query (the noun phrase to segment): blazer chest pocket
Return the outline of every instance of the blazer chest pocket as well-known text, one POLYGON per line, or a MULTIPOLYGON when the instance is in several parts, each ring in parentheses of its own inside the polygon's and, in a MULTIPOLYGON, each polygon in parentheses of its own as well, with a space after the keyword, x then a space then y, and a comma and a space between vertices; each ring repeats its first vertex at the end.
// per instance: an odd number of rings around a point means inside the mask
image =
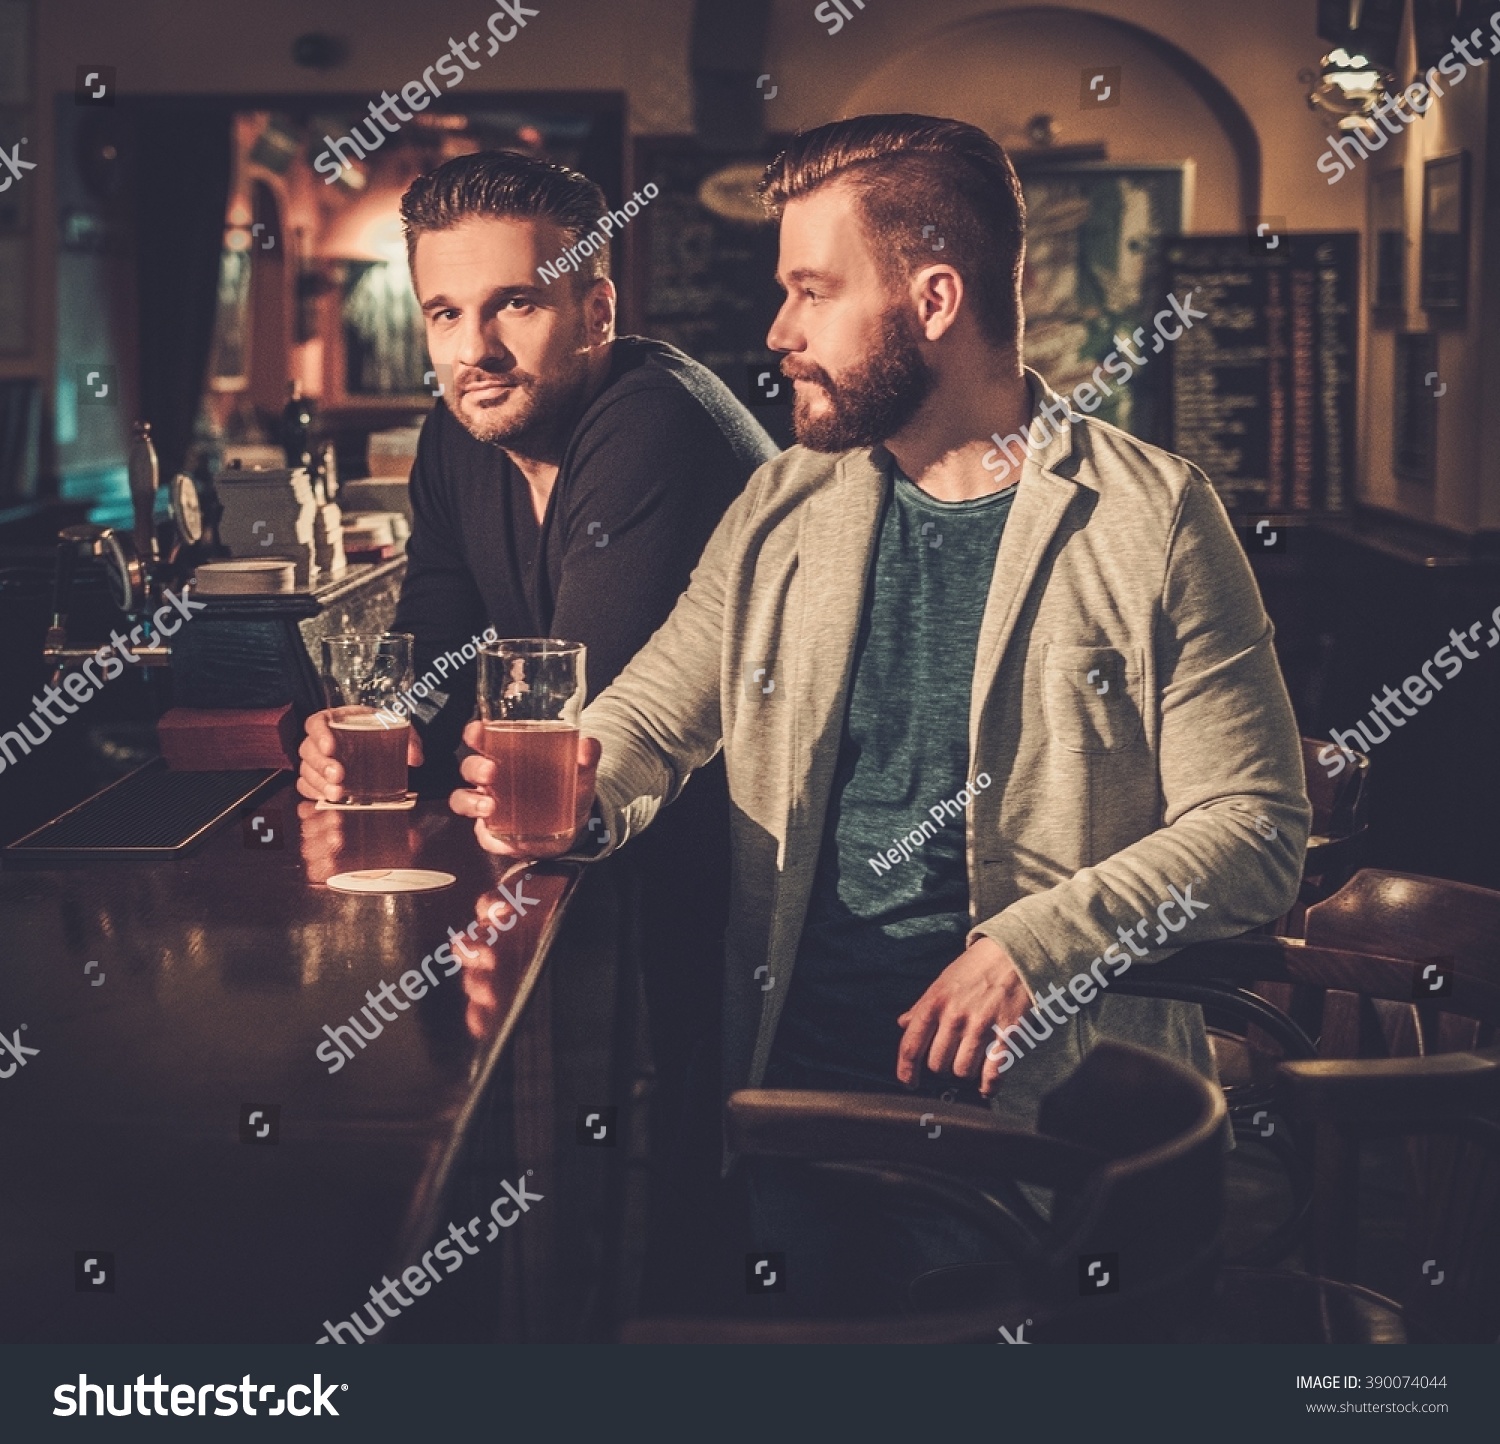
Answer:
POLYGON ((1049 643, 1044 653, 1043 704, 1050 735, 1067 750, 1082 753, 1109 753, 1129 747, 1141 734, 1142 663, 1139 654, 1106 647, 1090 647, 1049 643))

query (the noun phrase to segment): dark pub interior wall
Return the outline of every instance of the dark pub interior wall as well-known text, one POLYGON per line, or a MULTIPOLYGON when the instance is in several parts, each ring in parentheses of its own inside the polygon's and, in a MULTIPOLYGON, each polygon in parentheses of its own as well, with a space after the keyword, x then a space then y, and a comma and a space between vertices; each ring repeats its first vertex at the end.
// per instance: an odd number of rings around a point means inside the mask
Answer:
MULTIPOLYGON (((912 109, 974 121, 1017 152, 1036 147, 1040 117, 1049 146, 1124 167, 1180 169, 1182 232, 1242 236, 1260 217, 1285 234, 1355 232, 1361 241, 1354 303, 1355 437, 1353 472, 1343 515, 1293 527, 1287 550, 1255 558, 1304 735, 1352 727, 1386 686, 1400 687, 1449 637, 1500 603, 1493 552, 1500 525, 1500 378, 1481 341, 1500 306, 1499 191, 1492 178, 1497 93, 1488 66, 1478 67, 1409 128, 1333 184, 1320 164, 1333 123, 1307 106, 1308 74, 1329 47, 1316 33, 1316 0, 1273 0, 1251 7, 1191 0, 1127 0, 1065 6, 930 0, 777 0, 746 6, 675 0, 535 0, 523 31, 464 83, 475 95, 586 92, 622 101, 625 174, 672 162, 672 147, 759 107, 759 125, 772 136, 846 114, 912 109), (1468 227, 1462 311, 1423 305, 1422 237, 1445 160, 1462 159, 1468 227), (1400 444, 1402 378, 1429 355, 1445 394, 1427 415, 1425 471, 1400 444), (1398 233, 1399 296, 1373 304, 1376 233, 1398 233), (1118 90, 1104 106, 1087 89, 1095 72, 1118 90), (738 26, 755 61, 730 55, 738 26)), ((31 7, 33 86, 26 244, 9 251, 27 271, 30 317, 23 347, 0 355, 0 384, 34 381, 40 395, 41 459, 21 485, 85 497, 121 466, 141 395, 133 268, 96 216, 121 199, 88 194, 89 112, 69 104, 82 67, 111 67, 121 96, 261 99, 322 93, 377 96, 415 79, 455 38, 486 30, 488 0, 267 0, 255 6, 153 0, 115 7, 92 0, 44 0, 31 7), (102 352, 119 358, 119 407, 81 405, 76 361, 102 352), (335 37, 343 54, 330 69, 296 64, 293 44, 310 33, 335 37)), ((1475 665, 1372 753, 1375 862, 1500 886, 1500 842, 1490 821, 1500 784, 1492 743, 1500 697, 1495 665, 1475 665)), ((1061 365, 1049 338, 1062 334, 1032 298, 1034 362, 1051 374, 1061 365)), ((31 637, 1 643, 6 667, 36 669, 31 637)), ((1396 65, 1404 81, 1417 73, 1416 41, 1404 22, 1396 65)), ((651 330, 645 296, 627 288, 627 320, 651 330)), ((666 212, 641 224, 641 237, 669 238, 666 212)), ((188 218, 164 213, 155 219, 165 237, 188 218)))
MULTIPOLYGON (((1088 6, 1012 6, 944 0, 874 0, 835 31, 803 0, 768 3, 761 96, 767 129, 782 132, 873 108, 935 111, 980 123, 1009 145, 1024 145, 1026 120, 1042 112, 1054 116, 1057 143, 1104 142, 1110 162, 1194 163, 1194 196, 1187 227, 1200 231, 1239 230, 1247 211, 1279 217, 1293 230, 1358 228, 1364 207, 1353 186, 1329 188, 1314 166, 1328 126, 1306 108, 1298 72, 1318 60, 1310 0, 1282 0, 1247 11, 1176 0, 1135 0, 1088 6), (1080 105, 1079 73, 1090 64, 1121 67, 1121 104, 1090 112, 1080 105)), ((152 0, 117 8, 84 0, 47 0, 35 8, 38 95, 72 94, 80 64, 110 65, 120 94, 144 96, 246 96, 398 90, 456 38, 481 31, 494 6, 475 0, 412 6, 393 0, 272 0, 254 7, 152 0), (344 43, 343 59, 327 70, 297 65, 291 52, 298 36, 325 33, 344 43)), ((694 131, 692 35, 695 9, 720 10, 711 0, 541 0, 523 32, 465 82, 464 91, 614 91, 623 94, 630 136, 688 135, 694 131)), ((94 265, 75 277, 41 230, 31 248, 32 343, 25 355, 0 356, 0 377, 36 376, 67 415, 55 467, 63 472, 122 457, 130 407, 79 413, 66 353, 96 338, 58 332, 58 291, 68 292, 70 315, 119 330, 119 289, 94 265)), ((78 200, 57 190, 72 168, 49 164, 29 176, 35 215, 51 217, 78 200)), ((51 105, 36 105, 33 152, 55 158, 58 144, 86 144, 74 125, 62 136, 51 105)))

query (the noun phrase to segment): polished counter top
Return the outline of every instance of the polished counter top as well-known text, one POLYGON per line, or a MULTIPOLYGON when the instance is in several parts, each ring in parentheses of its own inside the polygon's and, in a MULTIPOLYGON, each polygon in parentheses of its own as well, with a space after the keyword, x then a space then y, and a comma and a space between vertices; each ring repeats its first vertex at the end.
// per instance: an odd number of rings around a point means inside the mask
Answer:
POLYGON ((222 827, 193 854, 172 862, 98 863, 0 874, 0 1031, 25 1051, 0 1050, 0 1145, 6 1162, 0 1249, 1 1340, 44 1342, 313 1342, 449 1231, 489 1211, 506 1178, 541 1196, 501 1231, 478 1228, 452 1283, 430 1256, 425 1271, 438 1279, 379 1338, 577 1338, 599 1330, 621 1149, 580 1145, 576 1134, 584 1106, 612 1107, 617 1096, 615 906, 608 882, 571 863, 503 867, 476 846, 470 826, 433 802, 409 812, 321 813, 295 797, 289 780, 239 822, 222 827), (401 866, 445 870, 457 880, 438 892, 355 895, 326 887, 333 872, 401 866), (95 1256, 108 1282, 80 1287, 74 1271, 95 1256), (451 929, 473 956, 463 968, 448 969, 451 929), (525 913, 493 910, 502 883, 525 913), (349 1045, 351 1014, 373 1038, 349 1045), (344 1025, 347 1059, 324 1031, 344 1025))

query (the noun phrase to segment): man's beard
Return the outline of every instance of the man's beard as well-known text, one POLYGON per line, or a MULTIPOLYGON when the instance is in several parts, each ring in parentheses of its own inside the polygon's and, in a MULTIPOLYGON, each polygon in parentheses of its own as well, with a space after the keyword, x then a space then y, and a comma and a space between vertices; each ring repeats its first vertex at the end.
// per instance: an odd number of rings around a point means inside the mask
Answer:
POLYGON ((527 457, 550 458, 560 454, 589 390, 589 373, 585 357, 571 355, 567 372, 544 379, 516 368, 506 372, 482 370, 486 376, 514 386, 516 390, 501 396, 483 399, 491 405, 465 404, 462 385, 451 412, 474 439, 527 457))
POLYGON ((922 356, 906 313, 894 306, 882 316, 879 343, 868 358, 834 381, 825 370, 812 366, 790 370, 783 362, 783 373, 797 379, 819 383, 828 396, 829 408, 818 418, 811 417, 809 399, 799 394, 793 408, 793 427, 799 443, 817 452, 837 452, 874 446, 896 434, 913 419, 933 389, 933 374, 922 356))

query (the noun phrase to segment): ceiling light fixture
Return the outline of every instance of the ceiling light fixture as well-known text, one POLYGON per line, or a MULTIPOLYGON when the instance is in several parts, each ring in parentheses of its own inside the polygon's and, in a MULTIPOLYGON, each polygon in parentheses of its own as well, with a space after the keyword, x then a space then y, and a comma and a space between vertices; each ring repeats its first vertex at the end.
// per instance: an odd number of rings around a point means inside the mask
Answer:
POLYGON ((1334 118, 1342 130, 1356 130, 1373 123, 1372 116, 1384 99, 1394 91, 1395 75, 1362 53, 1351 53, 1340 46, 1325 56, 1306 99, 1310 107, 1334 118))

